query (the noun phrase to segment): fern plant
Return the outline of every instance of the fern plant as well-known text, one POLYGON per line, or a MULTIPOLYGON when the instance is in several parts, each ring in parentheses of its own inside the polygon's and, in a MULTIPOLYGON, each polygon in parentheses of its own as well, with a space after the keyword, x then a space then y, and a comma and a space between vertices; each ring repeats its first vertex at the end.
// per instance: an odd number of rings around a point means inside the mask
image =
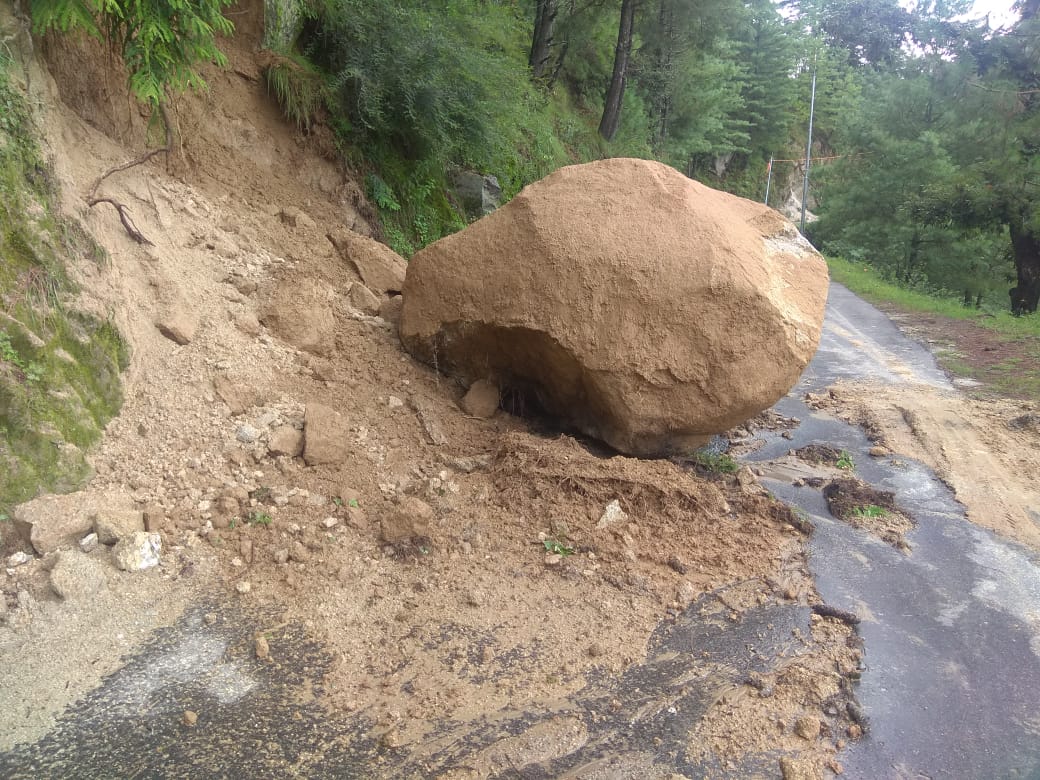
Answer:
POLYGON ((232 0, 29 0, 35 32, 82 30, 96 37, 106 39, 121 55, 129 71, 129 87, 138 99, 156 109, 162 104, 167 87, 178 90, 205 88, 205 83, 195 66, 204 61, 226 66, 226 58, 217 46, 216 36, 232 34, 233 25, 223 14, 223 8, 231 4, 232 0))
POLYGON ((296 55, 274 55, 274 59, 264 70, 268 90, 277 100, 285 116, 303 130, 310 130, 320 110, 329 103, 330 97, 323 75, 303 57, 296 55))

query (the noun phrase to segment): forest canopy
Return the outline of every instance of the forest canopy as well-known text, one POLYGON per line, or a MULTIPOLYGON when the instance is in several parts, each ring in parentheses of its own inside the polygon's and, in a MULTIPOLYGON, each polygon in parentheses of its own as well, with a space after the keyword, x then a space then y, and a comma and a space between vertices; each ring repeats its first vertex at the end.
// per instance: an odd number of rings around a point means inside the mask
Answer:
MULTIPOLYGON (((712 186, 762 200, 771 159, 770 204, 795 209, 800 197, 813 81, 816 85, 809 208, 818 219, 807 226, 808 235, 822 251, 872 266, 892 281, 962 299, 966 305, 1010 307, 1017 315, 1035 313, 1040 295, 1040 211, 1037 207, 1040 80, 1040 0, 1019 0, 1016 20, 1000 30, 969 16, 967 0, 721 0, 267 0, 268 22, 279 26, 266 76, 271 92, 304 133, 327 127, 345 161, 363 172, 388 242, 404 255, 465 225, 448 183, 454 170, 471 169, 498 177, 506 198, 561 165, 611 156, 656 158, 712 186)), ((128 63, 132 92, 159 111, 170 90, 203 86, 199 64, 222 61, 218 39, 232 30, 223 12, 228 0, 30 0, 36 30, 80 28, 107 38, 128 63)))

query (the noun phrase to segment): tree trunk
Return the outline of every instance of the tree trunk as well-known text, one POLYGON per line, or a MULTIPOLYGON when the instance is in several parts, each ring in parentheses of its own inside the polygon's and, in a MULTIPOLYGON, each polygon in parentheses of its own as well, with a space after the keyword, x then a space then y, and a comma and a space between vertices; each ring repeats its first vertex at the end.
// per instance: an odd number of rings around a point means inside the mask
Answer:
POLYGON ((1017 286, 1009 291, 1012 313, 1017 316, 1036 312, 1040 298, 1040 238, 1026 224, 1022 215, 1015 214, 1009 222, 1010 235, 1017 274, 1017 286))
POLYGON ((555 23, 558 10, 557 0, 537 0, 534 27, 529 62, 534 79, 540 79, 544 76, 551 52, 555 23))
POLYGON ((629 59, 631 51, 636 0, 622 0, 620 26, 611 81, 605 99, 604 109, 599 128, 600 136, 609 141, 614 137, 619 125, 629 59))

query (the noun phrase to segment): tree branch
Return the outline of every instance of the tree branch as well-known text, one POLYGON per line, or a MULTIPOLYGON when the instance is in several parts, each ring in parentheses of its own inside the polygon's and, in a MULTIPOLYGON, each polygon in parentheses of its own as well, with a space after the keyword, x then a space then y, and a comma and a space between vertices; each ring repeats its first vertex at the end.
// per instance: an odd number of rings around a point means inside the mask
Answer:
POLYGON ((172 127, 164 105, 160 103, 157 109, 164 124, 166 142, 164 147, 149 150, 136 158, 111 168, 99 176, 93 183, 86 197, 88 208, 101 203, 107 203, 113 206, 119 215, 120 220, 128 235, 136 242, 143 245, 155 245, 144 236, 136 226, 130 216, 128 207, 112 198, 104 197, 98 197, 96 193, 102 182, 111 175, 143 164, 161 153, 170 153, 173 144, 172 127))

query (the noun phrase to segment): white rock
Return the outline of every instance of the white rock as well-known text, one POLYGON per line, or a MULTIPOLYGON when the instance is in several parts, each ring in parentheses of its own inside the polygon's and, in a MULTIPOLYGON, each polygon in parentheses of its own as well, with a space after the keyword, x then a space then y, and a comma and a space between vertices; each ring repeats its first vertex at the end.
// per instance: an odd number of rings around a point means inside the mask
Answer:
POLYGON ((597 523, 596 528, 601 530, 617 523, 627 521, 628 515, 622 509, 618 500, 614 499, 606 507, 604 512, 597 523))
POLYGON ((260 435, 260 431, 256 428, 247 424, 242 424, 236 432, 236 439, 241 442, 247 444, 255 442, 260 435))
POLYGON ((338 519, 334 517, 327 517, 322 521, 322 525, 327 529, 331 529, 339 523, 338 519))
POLYGON ((236 591, 241 594, 245 594, 251 592, 251 583, 247 581, 239 581, 236 585, 236 591))
POLYGON ((137 532, 120 540, 113 549, 113 558, 117 567, 126 571, 138 571, 150 568, 158 565, 161 548, 161 541, 159 533, 137 532))
POLYGON ((15 567, 23 565, 29 562, 32 557, 22 551, 18 551, 9 556, 7 560, 8 567, 15 567))
POLYGON ((388 405, 391 409, 395 408, 399 408, 404 406, 404 401, 396 396, 391 395, 388 399, 388 405))
POLYGON ((92 532, 82 538, 79 542, 79 547, 83 552, 88 553, 96 549, 99 543, 99 539, 97 533, 92 532))

